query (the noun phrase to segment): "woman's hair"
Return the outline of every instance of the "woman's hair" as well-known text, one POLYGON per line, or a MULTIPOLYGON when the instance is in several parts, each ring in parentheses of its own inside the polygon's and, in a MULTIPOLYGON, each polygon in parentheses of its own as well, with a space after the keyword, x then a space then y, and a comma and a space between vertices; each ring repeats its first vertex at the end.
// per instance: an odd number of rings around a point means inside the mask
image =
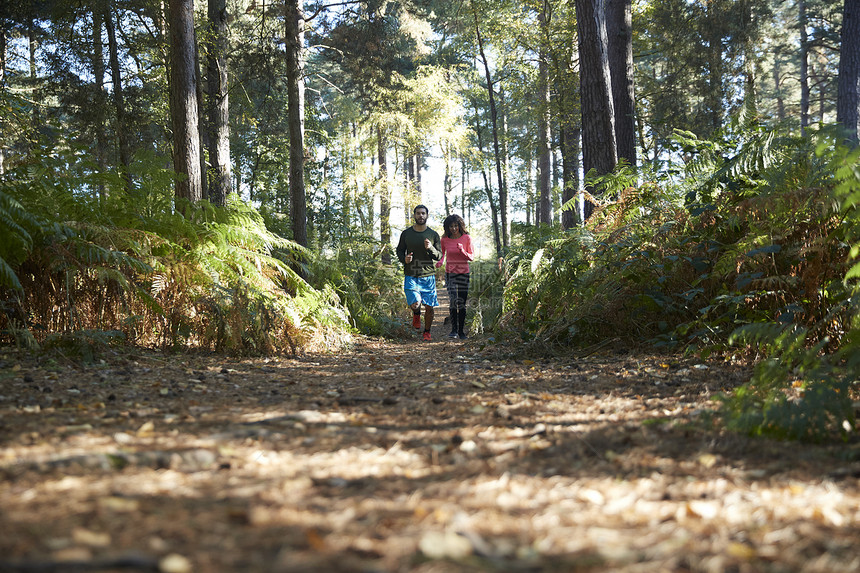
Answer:
POLYGON ((465 222, 461 216, 455 214, 447 216, 443 223, 444 236, 448 238, 452 238, 450 232, 450 228, 451 224, 456 223, 459 225, 460 232, 464 235, 467 235, 468 233, 465 226, 465 222))

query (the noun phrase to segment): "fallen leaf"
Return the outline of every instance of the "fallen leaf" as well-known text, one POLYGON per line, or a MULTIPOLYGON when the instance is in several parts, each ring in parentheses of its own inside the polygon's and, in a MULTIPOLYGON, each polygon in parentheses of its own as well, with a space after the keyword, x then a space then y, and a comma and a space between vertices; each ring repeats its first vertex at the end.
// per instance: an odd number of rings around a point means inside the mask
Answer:
POLYGON ((473 550, 471 542, 467 539, 454 532, 449 531, 443 532, 431 531, 424 534, 419 543, 419 548, 424 555, 431 559, 452 559, 456 560, 464 558, 470 555, 473 550))
POLYGON ((166 556, 159 561, 159 571, 162 573, 189 573, 192 569, 192 564, 189 559, 179 554, 174 553, 166 556))
POLYGON ((111 537, 109 533, 96 532, 83 528, 78 527, 73 530, 72 535, 73 540, 78 544, 96 548, 101 548, 110 546, 111 542, 111 537))

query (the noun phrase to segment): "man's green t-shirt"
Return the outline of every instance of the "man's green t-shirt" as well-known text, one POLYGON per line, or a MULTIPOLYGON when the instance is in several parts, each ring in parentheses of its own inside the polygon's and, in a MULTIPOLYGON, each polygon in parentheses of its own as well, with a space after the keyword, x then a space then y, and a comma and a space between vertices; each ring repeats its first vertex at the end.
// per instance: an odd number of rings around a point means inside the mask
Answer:
POLYGON ((418 233, 412 226, 402 231, 396 251, 398 259, 404 264, 404 271, 407 276, 422 277, 430 276, 435 274, 435 262, 442 259, 440 235, 429 227, 418 233), (414 256, 410 263, 405 263, 405 255, 411 252, 414 256), (431 243, 431 249, 424 248, 424 239, 429 239, 431 243))

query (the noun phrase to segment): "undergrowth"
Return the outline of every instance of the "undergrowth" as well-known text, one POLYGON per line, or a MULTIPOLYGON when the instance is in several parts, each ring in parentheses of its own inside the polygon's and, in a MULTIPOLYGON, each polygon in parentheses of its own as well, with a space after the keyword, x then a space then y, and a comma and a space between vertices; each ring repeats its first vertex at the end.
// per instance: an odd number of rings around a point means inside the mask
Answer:
POLYGON ((7 338, 31 348, 41 345, 60 347, 87 358, 102 340, 114 340, 121 335, 127 342, 170 349, 195 348, 227 352, 262 354, 315 348, 332 351, 350 343, 352 330, 344 307, 332 286, 313 287, 293 270, 296 256, 310 257, 301 247, 270 232, 254 209, 236 200, 220 209, 204 201, 193 205, 174 205, 172 174, 152 156, 136 156, 131 180, 139 182, 132 192, 125 191, 123 178, 99 172, 84 149, 46 150, 31 153, 29 163, 14 166, 0 178, 0 282, 3 306, 0 325, 7 338))
POLYGON ((534 229, 519 234, 505 295, 502 328, 542 351, 564 352, 611 338, 704 356, 744 354, 758 361, 752 380, 720 402, 720 412, 728 428, 747 433, 792 439, 819 440, 850 436, 856 427, 853 403, 857 400, 860 345, 857 280, 860 264, 847 264, 860 254, 857 207, 860 197, 858 151, 840 147, 837 136, 825 130, 806 139, 762 130, 742 118, 718 138, 706 142, 686 133, 677 134, 678 152, 686 155, 684 165, 651 173, 622 166, 612 174, 591 180, 610 200, 600 201, 587 226, 563 233, 534 229))

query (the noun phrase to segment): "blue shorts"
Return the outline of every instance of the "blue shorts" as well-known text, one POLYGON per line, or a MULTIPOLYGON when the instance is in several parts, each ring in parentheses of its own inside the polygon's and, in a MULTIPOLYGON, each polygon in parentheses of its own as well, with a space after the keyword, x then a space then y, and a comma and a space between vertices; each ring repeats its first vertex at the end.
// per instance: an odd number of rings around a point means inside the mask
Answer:
POLYGON ((417 302, 426 306, 433 307, 438 306, 435 275, 424 277, 415 277, 406 275, 404 281, 404 291, 406 295, 408 306, 417 302))

